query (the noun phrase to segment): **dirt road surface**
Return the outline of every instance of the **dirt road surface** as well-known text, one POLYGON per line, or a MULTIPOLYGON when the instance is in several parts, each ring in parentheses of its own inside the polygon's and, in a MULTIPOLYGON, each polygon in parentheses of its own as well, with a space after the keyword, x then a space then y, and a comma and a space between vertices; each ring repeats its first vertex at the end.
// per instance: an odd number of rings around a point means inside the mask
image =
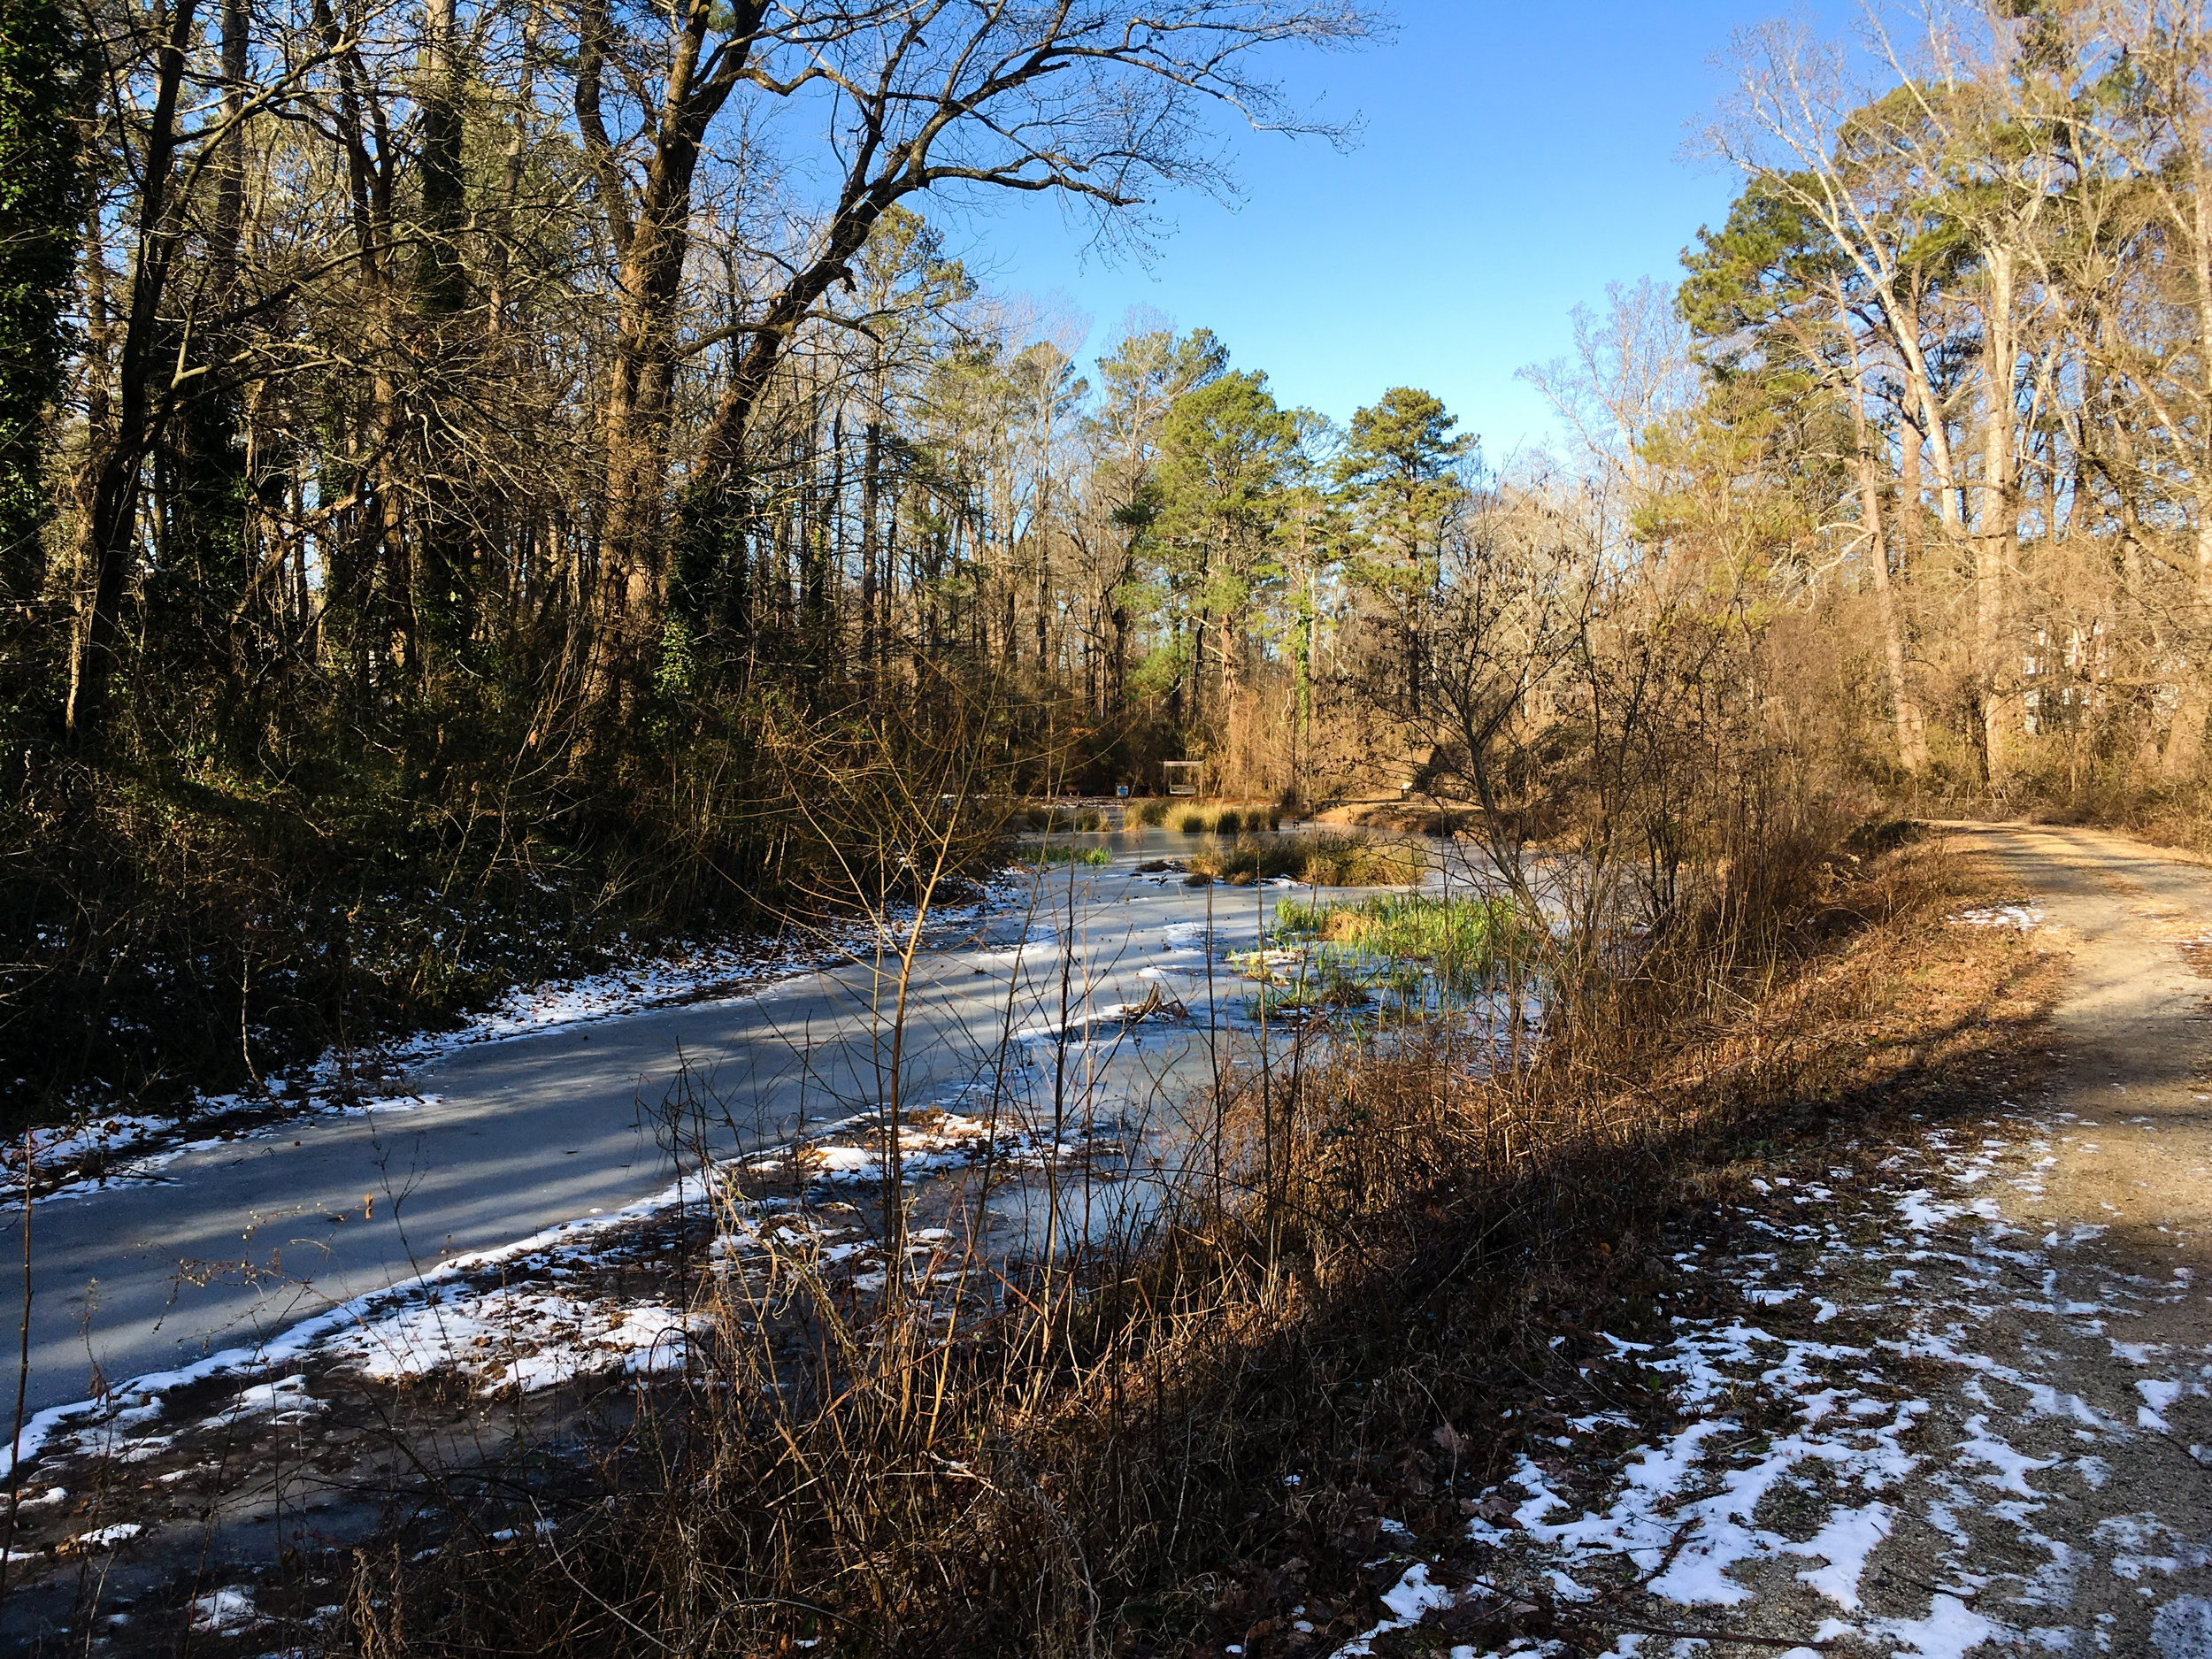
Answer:
MULTIPOLYGON (((1441 1641, 1460 1659, 1512 1649, 1555 1628, 1607 1632, 1612 1655, 1742 1651, 1954 1659, 2003 1654, 2212 1659, 2212 869, 2108 833, 2039 826, 1939 826, 1951 848, 1995 872, 1997 902, 1959 912, 1950 926, 1999 929, 2063 965, 2060 992, 2024 1072, 1994 1066, 1946 1079, 1947 1109, 1864 1125, 1851 1118, 1774 1158, 1688 1220, 1675 1248, 1661 1340, 1598 1340, 1548 1404, 1556 1430, 1531 1440, 1460 1536, 1406 1548, 1383 1622, 1338 1655, 1416 1653, 1441 1641)), ((2024 1009, 1972 1014, 1993 1028, 2024 1009)))
POLYGON ((1977 1614, 2020 1633, 2005 1644, 2057 1653, 2154 1653, 2172 1659, 2212 1654, 2212 869, 2114 834, 2066 827, 1954 826, 1954 844, 1987 859, 2042 912, 2041 942, 2070 957, 2064 988, 2053 1013, 2047 1095, 2004 1129, 1974 1241, 1950 1281, 1969 1304, 1950 1328, 1982 1327, 1974 1345, 2010 1360, 2021 1381, 1955 1382, 1949 1404, 1962 1426, 1991 1402, 1990 1425, 2039 1468, 1985 1465, 1956 1486, 1967 1502, 1958 1539, 1921 1540, 1927 1569, 1986 1579, 1977 1614), (1975 1319, 1993 1289, 2004 1298, 1997 1312, 1975 1319))
POLYGON ((1990 859, 2021 892, 2040 902, 2051 945, 2070 954, 2068 985, 2053 1018, 2057 1053, 2055 1107, 2080 1119, 2058 1134, 2036 1213, 2109 1228, 2107 1248, 2142 1253, 2146 1265, 2212 1267, 2212 870, 2116 835, 2067 827, 1947 826, 1956 845, 1990 859))

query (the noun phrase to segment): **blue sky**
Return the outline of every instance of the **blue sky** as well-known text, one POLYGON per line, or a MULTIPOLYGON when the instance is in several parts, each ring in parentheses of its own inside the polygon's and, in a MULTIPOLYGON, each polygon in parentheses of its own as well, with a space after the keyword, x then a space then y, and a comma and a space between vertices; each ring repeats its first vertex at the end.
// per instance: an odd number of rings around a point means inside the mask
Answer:
POLYGON ((1340 420, 1392 384, 1418 384, 1443 397, 1494 458, 1550 431, 1547 411, 1513 371, 1565 351, 1572 305, 1601 303, 1609 280, 1671 279, 1698 225, 1723 218, 1734 185, 1727 173, 1680 155, 1724 88, 1709 61, 1735 27, 1775 14, 1778 0, 1504 4, 1494 0, 1396 0, 1394 39, 1350 53, 1286 53, 1276 61, 1285 88, 1326 119, 1362 118, 1363 131, 1348 154, 1318 141, 1240 132, 1233 140, 1242 204, 1232 211, 1194 195, 1161 204, 1171 227, 1149 267, 1083 254, 1088 227, 1031 197, 947 226, 978 273, 1000 290, 1021 290, 1091 317, 1086 361, 1113 335, 1129 306, 1150 306, 1183 327, 1209 326, 1230 345, 1237 366, 1265 369, 1283 402, 1309 404, 1340 420))

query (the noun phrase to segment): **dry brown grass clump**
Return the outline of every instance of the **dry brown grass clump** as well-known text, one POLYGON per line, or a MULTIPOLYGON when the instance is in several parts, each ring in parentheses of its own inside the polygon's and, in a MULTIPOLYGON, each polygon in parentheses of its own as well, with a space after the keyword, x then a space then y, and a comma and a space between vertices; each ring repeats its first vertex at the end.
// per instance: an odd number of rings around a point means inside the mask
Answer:
POLYGON ((1279 803, 1264 803, 1244 804, 1211 803, 1179 805, 1168 803, 1162 818, 1149 821, 1164 822, 1171 827, 1186 834, 1233 834, 1246 831, 1277 830, 1281 823, 1282 810, 1279 803))
POLYGON ((1306 831, 1265 837, 1246 834, 1231 841, 1210 839, 1187 854, 1190 869, 1224 880, 1289 878, 1304 884, 1329 887, 1395 887, 1417 882, 1429 867, 1428 853, 1417 842, 1355 833, 1306 831))

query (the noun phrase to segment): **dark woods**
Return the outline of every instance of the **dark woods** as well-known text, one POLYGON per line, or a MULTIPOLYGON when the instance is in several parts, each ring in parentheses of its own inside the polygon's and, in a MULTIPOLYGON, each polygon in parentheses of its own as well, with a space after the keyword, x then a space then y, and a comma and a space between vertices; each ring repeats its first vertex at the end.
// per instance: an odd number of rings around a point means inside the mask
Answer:
POLYGON ((1098 8, 431 5, 205 4, 55 5, 0 4, 0 575, 8 1046, 36 1057, 31 1111, 96 1077, 107 1093, 256 1073, 287 1048, 425 1016, 625 933, 773 918, 823 861, 781 756, 802 733, 834 746, 846 724, 930 749, 964 744, 996 792, 1126 775, 1180 736, 1170 704, 1128 684, 1154 629, 1131 588, 1141 494, 1179 348, 1161 334, 1132 334, 1118 500, 1077 525, 1068 508, 1095 469, 1074 454, 1084 392, 1064 351, 985 298, 915 210, 926 197, 1052 189, 1128 231, 1148 191, 1212 180, 1199 126, 1211 104, 1294 125, 1247 63, 1256 48, 1356 40, 1367 25, 1350 7, 1293 0, 1188 0, 1137 23, 1098 8))

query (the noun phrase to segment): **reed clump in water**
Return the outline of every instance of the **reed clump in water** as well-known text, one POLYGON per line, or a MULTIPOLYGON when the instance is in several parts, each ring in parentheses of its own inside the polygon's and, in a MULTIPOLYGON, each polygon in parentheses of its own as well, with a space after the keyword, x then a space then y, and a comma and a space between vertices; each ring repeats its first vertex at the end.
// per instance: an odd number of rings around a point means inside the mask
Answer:
POLYGON ((1279 938, 1341 948, 1376 957, 1425 964, 1455 987, 1466 988, 1496 975, 1506 964, 1527 958, 1533 943, 1528 927, 1516 918, 1509 902, 1499 897, 1457 897, 1395 893, 1379 895, 1352 903, 1285 900, 1275 909, 1274 929, 1279 938))
POLYGON ((1179 833, 1194 835, 1208 833, 1232 835, 1243 832, 1274 831, 1279 828, 1282 814, 1279 805, 1263 804, 1240 806, 1218 804, 1190 805, 1170 809, 1165 818, 1179 833))
POLYGON ((1101 867, 1110 864, 1112 859, 1111 849, 1102 846, 1078 848, 1060 842, 1018 849, 1016 856, 1023 863, 1039 865, 1079 864, 1092 867, 1101 867))
POLYGON ((1430 866, 1427 852, 1417 843, 1320 830, 1270 835, 1240 834, 1233 841, 1210 840, 1187 855, 1191 869, 1222 880, 1287 879, 1304 884, 1326 887, 1401 887, 1418 880, 1430 866))

